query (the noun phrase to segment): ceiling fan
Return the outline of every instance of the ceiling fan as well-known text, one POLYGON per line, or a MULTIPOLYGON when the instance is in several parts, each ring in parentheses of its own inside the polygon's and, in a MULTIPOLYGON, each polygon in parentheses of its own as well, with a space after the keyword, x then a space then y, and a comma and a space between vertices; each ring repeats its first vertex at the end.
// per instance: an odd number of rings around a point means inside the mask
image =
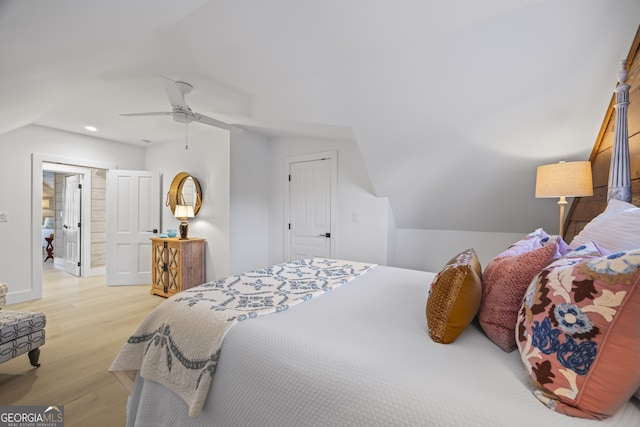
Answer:
POLYGON ((128 113, 119 115, 124 116, 154 116, 169 115, 176 121, 187 125, 193 122, 197 122, 235 132, 241 131, 241 129, 232 125, 202 114, 194 112, 185 102, 185 95, 190 93, 193 89, 192 85, 186 82, 180 81, 175 81, 165 76, 161 76, 167 95, 172 106, 172 111, 160 112, 128 113))

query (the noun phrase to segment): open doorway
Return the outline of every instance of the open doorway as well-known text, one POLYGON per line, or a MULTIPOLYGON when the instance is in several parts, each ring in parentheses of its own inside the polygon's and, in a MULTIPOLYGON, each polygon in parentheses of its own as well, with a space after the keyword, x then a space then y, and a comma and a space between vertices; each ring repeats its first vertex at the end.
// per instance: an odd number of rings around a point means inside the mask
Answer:
MULTIPOLYGON (((117 167, 115 165, 92 161, 86 161, 54 155, 34 153, 32 159, 32 281, 31 298, 35 299, 42 298, 42 268, 64 268, 64 246, 75 246, 76 254, 79 259, 78 275, 86 276, 105 275, 106 254, 92 257, 92 246, 100 247, 99 238, 94 235, 101 232, 106 235, 106 170, 117 167), (78 213, 81 217, 77 243, 69 241, 65 244, 64 233, 64 211, 62 191, 63 187, 62 183, 67 176, 78 176, 82 186, 81 192, 78 198, 80 202, 78 213), (53 263, 51 259, 44 261, 47 256, 44 234, 51 232, 42 227, 52 225, 46 222, 44 214, 53 218, 53 263), (45 185, 45 172, 51 172, 59 175, 60 190, 54 184, 53 196, 47 193, 45 185), (83 218, 88 216, 101 218, 104 225, 83 218), (103 190, 94 188, 102 175, 104 183, 103 190), (103 265, 97 266, 96 260, 101 261, 103 265), (100 201, 100 194, 104 195, 100 201)), ((102 243, 102 247, 106 249, 106 243, 102 243)), ((68 236, 70 240, 74 236, 68 236)))
POLYGON ((104 274, 104 256, 106 220, 105 205, 105 194, 106 170, 56 163, 44 162, 42 166, 43 193, 42 204, 42 228, 43 266, 53 265, 57 268, 62 269, 75 276, 104 274), (96 263, 97 258, 101 263, 96 263))
MULTIPOLYGON (((52 214, 48 211, 57 221, 59 229, 53 233, 53 240, 61 242, 65 249, 57 249, 59 255, 53 257, 60 264, 64 265, 67 251, 78 254, 80 264, 78 276, 103 276, 106 284, 106 272, 108 247, 107 226, 108 217, 107 212, 107 175, 114 175, 108 171, 116 171, 118 166, 94 161, 84 161, 47 154, 33 153, 32 158, 32 207, 31 212, 32 224, 32 288, 29 292, 29 299, 42 299, 43 287, 43 267, 51 265, 43 262, 43 226, 46 220, 43 216, 46 204, 46 189, 44 185, 45 172, 54 172, 63 183, 59 188, 72 188, 81 183, 81 194, 72 196, 65 192, 53 190, 60 195, 55 198, 55 207, 52 214), (77 216, 80 220, 63 220, 67 217, 64 211, 72 209, 66 201, 72 198, 80 201, 77 216), (80 223, 78 242, 74 247, 74 236, 65 237, 64 227, 74 223, 80 223)), ((160 173, 154 172, 153 185, 149 184, 146 193, 154 197, 137 196, 131 199, 125 197, 128 193, 124 187, 121 195, 119 190, 111 198, 118 209, 111 218, 117 218, 122 212, 129 211, 121 201, 129 200, 129 206, 143 206, 150 215, 153 211, 156 219, 153 226, 145 228, 147 239, 160 228, 160 173), (139 202, 144 199, 146 203, 139 202)), ((135 251, 132 255, 130 261, 149 270, 150 262, 147 251, 135 251)), ((122 268, 123 263, 116 259, 114 266, 122 268)), ((73 260, 65 264, 74 268, 73 260)), ((110 188, 120 189, 121 179, 119 184, 110 188)), ((117 171, 125 175, 131 171, 117 171)), ((139 185, 146 180, 138 180, 139 185)), ((132 171, 139 174, 144 171, 132 171)), ((118 254, 125 253, 121 249, 118 254)), ((143 283, 150 282, 150 278, 143 283)))

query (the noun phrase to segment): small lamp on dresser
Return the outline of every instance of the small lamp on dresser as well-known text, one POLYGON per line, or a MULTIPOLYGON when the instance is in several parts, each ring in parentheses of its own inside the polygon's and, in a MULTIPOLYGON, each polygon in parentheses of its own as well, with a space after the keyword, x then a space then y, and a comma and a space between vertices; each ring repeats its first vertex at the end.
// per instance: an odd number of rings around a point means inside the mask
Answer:
POLYGON ((184 240, 188 238, 188 225, 187 220, 194 217, 194 210, 193 206, 189 205, 176 205, 174 216, 181 221, 179 229, 180 231, 180 239, 184 240))

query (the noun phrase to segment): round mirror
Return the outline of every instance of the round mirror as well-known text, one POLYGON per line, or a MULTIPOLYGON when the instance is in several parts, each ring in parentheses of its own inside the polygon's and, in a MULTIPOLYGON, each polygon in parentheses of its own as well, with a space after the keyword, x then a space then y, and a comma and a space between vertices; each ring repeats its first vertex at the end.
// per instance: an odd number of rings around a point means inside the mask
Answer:
POLYGON ((175 214, 175 209, 176 205, 192 205, 194 210, 194 215, 197 215, 201 205, 202 197, 201 188, 197 179, 185 172, 180 172, 173 178, 167 197, 166 206, 170 207, 172 214, 175 214))

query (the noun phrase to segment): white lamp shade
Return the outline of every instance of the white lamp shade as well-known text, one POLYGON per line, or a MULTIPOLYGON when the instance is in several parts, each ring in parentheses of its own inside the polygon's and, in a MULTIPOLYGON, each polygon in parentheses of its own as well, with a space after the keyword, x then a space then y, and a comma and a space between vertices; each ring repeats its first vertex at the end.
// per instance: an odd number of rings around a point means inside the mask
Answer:
POLYGON ((593 189, 591 167, 591 162, 587 161, 580 161, 576 162, 562 162, 539 166, 537 170, 535 198, 566 197, 580 197, 593 195, 593 189))
POLYGON ((194 210, 193 206, 189 205, 176 205, 174 213, 174 217, 179 218, 193 218, 194 216, 194 210))

